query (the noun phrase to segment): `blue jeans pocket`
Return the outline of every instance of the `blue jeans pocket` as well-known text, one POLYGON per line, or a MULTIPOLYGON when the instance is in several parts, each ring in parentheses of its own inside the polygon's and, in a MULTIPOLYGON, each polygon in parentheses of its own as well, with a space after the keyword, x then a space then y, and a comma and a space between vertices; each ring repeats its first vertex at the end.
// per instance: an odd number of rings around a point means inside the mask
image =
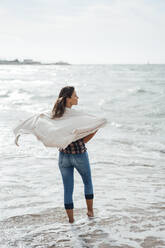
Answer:
POLYGON ((59 158, 59 167, 62 168, 66 168, 71 166, 70 163, 70 159, 68 155, 70 154, 66 154, 61 152, 59 158))

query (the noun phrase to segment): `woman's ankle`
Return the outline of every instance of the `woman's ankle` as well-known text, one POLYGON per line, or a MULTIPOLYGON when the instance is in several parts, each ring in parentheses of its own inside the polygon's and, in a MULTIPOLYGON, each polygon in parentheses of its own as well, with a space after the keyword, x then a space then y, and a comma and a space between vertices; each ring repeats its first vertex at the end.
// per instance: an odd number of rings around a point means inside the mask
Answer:
POLYGON ((74 222, 73 209, 66 209, 66 211, 69 221, 69 223, 73 223, 74 222))
POLYGON ((72 218, 70 219, 69 217, 69 223, 74 223, 74 218, 72 218))
POLYGON ((94 217, 94 213, 93 210, 88 210, 87 214, 89 218, 90 217, 94 217))

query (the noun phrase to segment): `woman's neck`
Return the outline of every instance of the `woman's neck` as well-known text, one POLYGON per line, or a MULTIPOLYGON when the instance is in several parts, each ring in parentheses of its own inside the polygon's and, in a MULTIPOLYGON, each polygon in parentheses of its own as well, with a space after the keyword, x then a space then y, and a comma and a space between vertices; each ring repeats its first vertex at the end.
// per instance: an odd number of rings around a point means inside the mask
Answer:
POLYGON ((71 108, 72 106, 72 104, 66 104, 66 105, 67 108, 71 108))

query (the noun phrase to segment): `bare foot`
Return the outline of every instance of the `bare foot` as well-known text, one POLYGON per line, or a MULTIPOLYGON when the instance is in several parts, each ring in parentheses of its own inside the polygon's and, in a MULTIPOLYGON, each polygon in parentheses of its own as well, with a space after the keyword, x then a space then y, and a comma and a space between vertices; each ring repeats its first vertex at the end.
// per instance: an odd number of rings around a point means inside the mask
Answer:
POLYGON ((89 209, 87 213, 88 217, 94 217, 94 215, 93 211, 89 211, 89 209))
POLYGON ((73 223, 74 222, 74 218, 73 209, 66 209, 66 211, 69 221, 69 223, 73 223))
POLYGON ((74 223, 74 219, 69 219, 69 223, 74 223))

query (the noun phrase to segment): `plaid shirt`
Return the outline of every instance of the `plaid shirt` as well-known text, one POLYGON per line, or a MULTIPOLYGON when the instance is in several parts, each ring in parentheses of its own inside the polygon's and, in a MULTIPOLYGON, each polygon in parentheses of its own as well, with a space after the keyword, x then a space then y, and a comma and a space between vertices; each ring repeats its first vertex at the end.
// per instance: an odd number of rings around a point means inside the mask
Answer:
POLYGON ((59 149, 59 151, 61 151, 65 153, 72 154, 84 153, 87 149, 85 146, 85 144, 83 140, 83 138, 78 140, 74 142, 73 142, 70 144, 64 149, 59 149))

